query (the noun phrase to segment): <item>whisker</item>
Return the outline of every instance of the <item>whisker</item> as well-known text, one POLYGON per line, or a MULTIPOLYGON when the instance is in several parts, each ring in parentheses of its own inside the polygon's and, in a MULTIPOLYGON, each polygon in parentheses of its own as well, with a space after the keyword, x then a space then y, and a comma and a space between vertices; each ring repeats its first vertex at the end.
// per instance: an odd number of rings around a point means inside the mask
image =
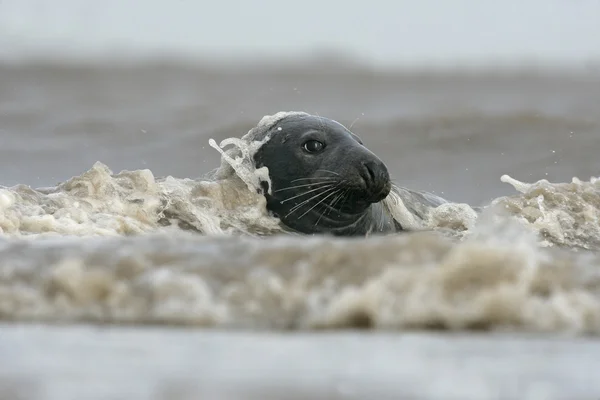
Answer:
POLYGON ((288 190, 305 187, 309 187, 319 185, 321 186, 326 184, 330 182, 327 181, 325 182, 317 182, 299 185, 287 187, 275 190, 274 193, 277 192, 288 190))
POLYGON ((351 124, 348 129, 351 130, 353 126, 360 118, 361 117, 357 117, 351 124))
POLYGON ((342 209, 346 203, 349 197, 350 189, 347 189, 344 195, 344 198, 339 208, 342 209))
MULTIPOLYGON (((335 195, 337 194, 338 195, 334 198, 333 203, 337 200, 334 199, 337 199, 341 197, 341 192, 342 194, 343 189, 338 189, 332 194, 335 195)), ((320 220, 325 214, 325 212, 328 210, 324 210, 321 214, 317 220, 314 225, 317 226, 320 220)), ((331 207, 329 210, 330 213, 331 209, 331 207)), ((327 203, 323 203, 324 205, 327 203)))
MULTIPOLYGON (((333 200, 331 204, 330 203, 330 208, 326 215, 328 215, 330 214, 333 208, 335 208, 336 204, 341 200, 345 193, 345 191, 344 190, 340 190, 339 195, 335 198, 333 200)), ((347 188, 346 191, 348 190, 347 188)))
POLYGON ((300 219, 313 209, 324 201, 329 197, 334 194, 335 194, 335 191, 326 196, 322 199, 317 202, 317 203, 307 210, 307 211, 297 218, 298 220, 300 219))
POLYGON ((312 200, 321 196, 324 194, 332 191, 336 189, 333 187, 325 190, 310 198, 296 205, 290 209, 290 212, 284 217, 287 217, 293 213, 312 200))
MULTIPOLYGON (((328 216, 331 212, 340 201, 340 200, 344 199, 344 196, 348 193, 349 189, 347 189, 341 193, 332 203, 330 208, 327 213, 328 216)), ((340 209, 342 208, 337 208, 340 209)))
POLYGON ((335 197, 329 205, 329 206, 333 208, 337 202, 341 198, 343 194, 343 190, 341 188, 338 193, 339 193, 338 196, 335 197))
POLYGON ((300 178, 290 181, 293 182, 294 182, 302 180, 310 180, 329 181, 334 181, 338 179, 334 177, 311 177, 309 178, 300 178))
POLYGON ((319 169, 316 171, 321 171, 331 173, 336 175, 339 176, 340 174, 333 171, 328 170, 324 169, 319 169))
POLYGON ((321 128, 324 130, 326 129, 325 124, 322 117, 317 113, 315 111, 315 115, 318 117, 317 120, 321 128))
POLYGON ((327 189, 320 193, 308 199, 301 202, 302 203, 297 204, 290 209, 290 213, 294 212, 295 211, 300 208, 307 203, 323 194, 327 193, 335 189, 336 188, 329 188, 331 189, 327 189))
POLYGON ((321 186, 317 188, 310 190, 304 192, 299 194, 285 199, 280 202, 282 204, 288 201, 296 198, 301 197, 309 193, 315 192, 316 191, 325 189, 329 187, 333 186, 333 184, 328 184, 330 185, 321 186))

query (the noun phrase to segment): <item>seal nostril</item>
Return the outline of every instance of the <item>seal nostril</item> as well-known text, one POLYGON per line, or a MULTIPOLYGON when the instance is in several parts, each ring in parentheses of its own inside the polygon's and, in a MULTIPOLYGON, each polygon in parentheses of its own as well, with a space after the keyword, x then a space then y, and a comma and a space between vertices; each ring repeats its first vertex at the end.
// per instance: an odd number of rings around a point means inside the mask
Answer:
POLYGON ((373 168, 368 165, 366 167, 372 183, 373 182, 375 181, 375 174, 373 170, 373 168))
POLYGON ((362 162, 363 168, 363 178, 368 186, 372 185, 375 181, 375 173, 372 166, 368 163, 362 162))
POLYGON ((383 163, 379 163, 375 161, 362 161, 361 177, 364 182, 367 195, 370 200, 379 201, 387 196, 392 188, 387 169, 383 163))

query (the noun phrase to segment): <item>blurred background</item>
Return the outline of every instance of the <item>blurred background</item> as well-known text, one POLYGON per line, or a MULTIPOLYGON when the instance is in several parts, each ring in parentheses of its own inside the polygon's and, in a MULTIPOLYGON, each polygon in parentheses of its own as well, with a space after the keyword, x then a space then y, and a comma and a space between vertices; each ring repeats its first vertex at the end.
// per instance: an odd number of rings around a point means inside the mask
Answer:
POLYGON ((105 0, 0 0, 0 185, 28 184, 35 187, 52 185, 84 172, 99 160, 114 170, 150 168, 156 176, 199 177, 218 166, 219 154, 208 146, 208 140, 243 135, 265 115, 284 110, 300 110, 332 118, 350 126, 388 165, 397 184, 434 192, 451 200, 480 204, 513 191, 499 180, 503 173, 528 182, 540 179, 562 181, 599 175, 600 101, 600 0, 539 0, 494 2, 471 0, 435 1, 279 1, 105 0))

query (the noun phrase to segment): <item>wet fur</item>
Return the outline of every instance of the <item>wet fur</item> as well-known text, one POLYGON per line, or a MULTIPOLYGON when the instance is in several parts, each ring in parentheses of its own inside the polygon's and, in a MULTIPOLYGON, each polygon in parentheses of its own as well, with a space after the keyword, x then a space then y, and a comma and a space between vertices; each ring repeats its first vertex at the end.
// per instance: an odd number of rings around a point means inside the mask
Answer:
POLYGON ((286 114, 259 130, 250 131, 248 135, 254 140, 269 138, 254 156, 256 168, 267 166, 274 187, 264 184, 263 188, 267 201, 267 208, 278 216, 289 229, 306 234, 324 233, 340 236, 360 236, 389 233, 422 228, 430 208, 445 203, 443 199, 428 193, 417 192, 389 184, 391 189, 385 198, 372 202, 364 199, 374 195, 367 188, 362 195, 356 188, 361 163, 370 162, 380 179, 378 189, 382 181, 390 178, 384 163, 361 143, 360 138, 336 121, 303 113, 286 114), (315 157, 315 162, 328 168, 316 168, 297 151, 300 136, 312 131, 322 131, 317 136, 332 141, 327 145, 335 148, 324 158, 315 157), (351 201, 357 206, 347 214, 338 212, 339 219, 331 218, 332 213, 336 216, 336 207, 344 207, 344 201, 351 201), (353 191, 352 198, 342 191, 350 187, 353 191), (288 189, 293 195, 288 198, 280 194, 288 189), (285 205, 286 201, 294 205, 288 209, 285 205), (344 146, 340 151, 334 146, 344 146), (287 215, 280 215, 283 209, 287 215), (336 181, 340 188, 333 186, 336 181))

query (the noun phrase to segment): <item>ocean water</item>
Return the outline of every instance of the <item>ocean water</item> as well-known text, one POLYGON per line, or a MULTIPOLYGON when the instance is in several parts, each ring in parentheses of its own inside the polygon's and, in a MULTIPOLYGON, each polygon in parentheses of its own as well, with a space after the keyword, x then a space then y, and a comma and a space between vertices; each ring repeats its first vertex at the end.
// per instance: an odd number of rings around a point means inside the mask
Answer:
POLYGON ((192 400, 292 399, 583 400, 600 398, 600 223, 600 73, 599 1, 529 0, 491 3, 474 0, 341 2, 200 2, 182 1, 0 0, 0 400, 139 399, 192 400), (249 161, 256 146, 238 140, 267 115, 296 110, 332 118, 350 127, 387 164, 396 186, 440 195, 449 202, 415 217, 409 211, 415 200, 404 191, 385 200, 394 215, 413 231, 384 237, 340 238, 288 234, 266 211, 264 198, 256 192, 257 178, 269 179, 249 161), (242 158, 221 157, 237 147, 242 158))
MULTIPOLYGON (((155 399, 332 398, 483 399, 588 399, 600 394, 596 378, 600 324, 600 184, 599 137, 600 76, 591 72, 386 72, 330 66, 279 69, 216 69, 176 65, 74 66, 38 63, 0 66, 0 321, 0 397, 10 399, 155 399), (222 140, 242 137, 265 116, 284 110, 301 110, 339 120, 351 128, 387 163, 396 185, 431 192, 450 201, 411 223, 415 231, 382 237, 342 238, 290 235, 265 211, 265 199, 257 193, 249 143, 222 140), (247 150, 238 160, 221 158, 220 147, 247 150)), ((401 198, 394 203, 401 218, 407 218, 401 198)))

